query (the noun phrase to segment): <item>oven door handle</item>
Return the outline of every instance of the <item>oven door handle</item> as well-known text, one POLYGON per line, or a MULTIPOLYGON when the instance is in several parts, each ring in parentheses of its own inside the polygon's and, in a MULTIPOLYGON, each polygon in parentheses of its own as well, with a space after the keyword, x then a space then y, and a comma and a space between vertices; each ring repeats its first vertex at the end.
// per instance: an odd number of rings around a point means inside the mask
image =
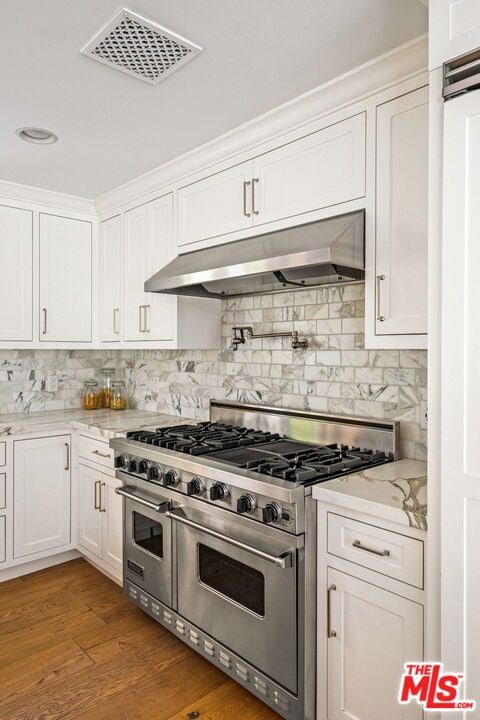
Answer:
POLYGON ((170 506, 170 501, 164 501, 160 503, 156 503, 149 500, 135 493, 129 491, 123 487, 119 487, 115 489, 115 494, 122 496, 160 513, 166 512, 170 506))
POLYGON ((172 519, 202 532, 212 537, 222 541, 240 549, 244 550, 283 569, 291 567, 293 563, 291 550, 285 552, 280 555, 276 556, 249 545, 204 526, 181 515, 176 514, 173 510, 168 510, 165 515, 172 519))

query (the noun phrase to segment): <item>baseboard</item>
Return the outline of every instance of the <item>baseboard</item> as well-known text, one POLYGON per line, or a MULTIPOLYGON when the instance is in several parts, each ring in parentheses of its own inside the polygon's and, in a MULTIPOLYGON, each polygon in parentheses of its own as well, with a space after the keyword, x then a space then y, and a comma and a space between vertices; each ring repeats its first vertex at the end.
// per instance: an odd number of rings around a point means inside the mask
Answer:
POLYGON ((0 583, 25 575, 76 559, 82 556, 75 550, 71 550, 54 555, 18 565, 0 571, 0 583))
POLYGON ((115 573, 107 564, 103 563, 91 555, 86 551, 82 548, 80 551, 80 556, 88 562, 100 572, 105 575, 114 582, 121 587, 123 587, 123 578, 115 573))

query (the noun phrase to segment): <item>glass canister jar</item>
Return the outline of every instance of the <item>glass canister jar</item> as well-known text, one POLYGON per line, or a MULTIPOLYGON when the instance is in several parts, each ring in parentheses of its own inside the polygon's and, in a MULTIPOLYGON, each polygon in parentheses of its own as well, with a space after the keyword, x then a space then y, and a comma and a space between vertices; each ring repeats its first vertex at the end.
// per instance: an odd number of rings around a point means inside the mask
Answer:
POLYGON ((111 387, 113 382, 115 381, 115 369, 111 368, 104 368, 102 371, 101 383, 100 404, 101 408, 110 408, 111 387))
POLYGON ((126 389, 125 382, 116 380, 111 383, 110 400, 110 409, 115 410, 123 410, 127 408, 127 394, 126 389))
POLYGON ((99 408, 100 404, 100 395, 98 383, 96 380, 89 380, 84 383, 82 399, 82 405, 83 409, 88 410, 94 410, 99 408))

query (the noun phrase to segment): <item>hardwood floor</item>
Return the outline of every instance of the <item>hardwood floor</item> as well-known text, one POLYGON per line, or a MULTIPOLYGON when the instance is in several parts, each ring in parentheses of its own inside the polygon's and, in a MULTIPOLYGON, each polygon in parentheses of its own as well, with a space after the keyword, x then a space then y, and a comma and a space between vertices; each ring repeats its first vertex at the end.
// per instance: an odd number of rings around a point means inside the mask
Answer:
POLYGON ((182 720, 197 711, 202 720, 279 720, 279 716, 147 616, 124 599, 121 589, 83 560, 74 561, 0 584, 0 720, 142 720, 182 720))

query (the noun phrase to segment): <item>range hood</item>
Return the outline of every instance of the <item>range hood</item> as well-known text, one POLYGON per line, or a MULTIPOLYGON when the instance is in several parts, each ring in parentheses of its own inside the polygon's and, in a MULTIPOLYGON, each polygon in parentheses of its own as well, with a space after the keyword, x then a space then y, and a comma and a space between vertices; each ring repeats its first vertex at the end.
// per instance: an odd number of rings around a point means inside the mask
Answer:
POLYGON ((208 298, 220 298, 316 286, 328 283, 362 279, 364 275, 364 211, 362 210, 283 230, 191 252, 179 256, 145 282, 145 291, 208 298))

